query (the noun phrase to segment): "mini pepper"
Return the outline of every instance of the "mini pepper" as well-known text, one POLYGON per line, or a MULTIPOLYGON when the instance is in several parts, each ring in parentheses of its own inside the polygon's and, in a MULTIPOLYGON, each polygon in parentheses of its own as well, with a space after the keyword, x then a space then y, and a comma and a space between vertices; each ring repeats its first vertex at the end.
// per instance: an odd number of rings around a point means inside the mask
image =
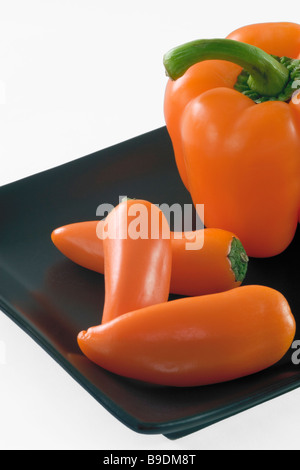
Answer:
POLYGON ((264 286, 248 285, 224 292, 194 297, 187 297, 149 306, 141 309, 126 313, 104 324, 93 326, 84 331, 79 332, 77 339, 79 347, 84 355, 91 361, 109 371, 125 377, 159 385, 181 387, 199 386, 219 383, 235 379, 261 371, 275 364, 288 352, 295 335, 296 323, 287 300, 280 292, 264 286))
MULTIPOLYGON (((173 294, 190 296, 195 295, 201 295, 225 291, 240 286, 246 277, 249 259, 241 243, 232 233, 218 229, 201 229, 194 232, 170 232, 171 250, 171 274, 170 287, 167 282, 168 248, 166 240, 152 242, 148 242, 157 252, 160 244, 161 253, 159 257, 155 257, 154 264, 149 266, 145 263, 144 276, 156 271, 161 276, 158 276, 155 292, 155 301, 161 296, 163 286, 173 294), (203 245, 200 249, 192 250, 187 250, 187 244, 194 241, 199 237, 203 237, 203 245), (165 246, 165 253, 162 251, 165 246)), ((99 221, 87 221, 74 223, 57 228, 52 232, 51 237, 53 243, 60 252, 75 263, 87 269, 104 274, 104 248, 102 239, 98 237, 98 232, 102 230, 106 220, 99 221)), ((141 260, 137 259, 137 242, 131 245, 133 250, 130 265, 130 273, 132 274, 132 263, 138 264, 141 260)), ((116 257, 115 261, 110 263, 112 271, 116 271, 120 261, 119 255, 115 255, 117 250, 111 249, 109 257, 116 257)), ((143 241, 142 251, 151 252, 150 245, 146 251, 147 241, 143 241)), ((140 291, 146 294, 149 286, 141 286, 140 291)), ((139 276, 139 282, 145 281, 145 277, 139 276)), ((122 277, 129 283, 128 274, 122 277)), ((115 245, 122 243, 115 240, 115 245)), ((115 307, 109 311, 114 312, 115 307)), ((143 297, 140 292, 138 297, 143 297)), ((133 281, 131 284, 136 285, 133 281)))
POLYGON ((239 237, 249 257, 270 257, 282 253, 293 240, 299 220, 300 196, 300 25, 293 23, 265 23, 251 25, 238 29, 224 39, 194 40, 171 50, 164 55, 164 65, 169 78, 166 88, 164 104, 165 121, 172 143, 179 173, 195 204, 205 204, 205 227, 215 227, 234 232, 239 237))

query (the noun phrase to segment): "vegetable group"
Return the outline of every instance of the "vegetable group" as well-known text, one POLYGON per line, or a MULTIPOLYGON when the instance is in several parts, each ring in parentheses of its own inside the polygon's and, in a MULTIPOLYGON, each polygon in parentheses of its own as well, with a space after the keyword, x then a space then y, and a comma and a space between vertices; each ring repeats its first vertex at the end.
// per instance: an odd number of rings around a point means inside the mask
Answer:
POLYGON ((232 380, 259 372, 275 364, 287 353, 295 336, 296 324, 287 299, 275 289, 258 285, 241 286, 247 271, 249 257, 269 257, 281 253, 293 239, 299 219, 300 196, 300 100, 294 100, 294 92, 300 90, 300 25, 288 23, 250 25, 236 31, 224 39, 199 40, 174 48, 165 55, 164 62, 169 77, 165 97, 165 115, 179 173, 197 208, 199 204, 205 206, 205 229, 193 232, 171 232, 166 219, 159 207, 144 200, 125 200, 110 212, 105 220, 84 222, 64 226, 52 231, 52 243, 69 259, 86 268, 104 274, 105 286, 105 301, 101 323, 80 332, 77 337, 78 346, 84 355, 95 364, 121 376, 163 386, 187 387, 208 385, 232 380), (187 297, 169 301, 169 292, 187 297), (203 237, 203 245, 187 248, 203 237))
POLYGON ((205 385, 231 380, 263 370, 279 361, 291 345, 295 332, 295 322, 286 299, 277 291, 263 286, 243 286, 223 293, 179 299, 127 313, 106 324, 92 327, 79 333, 78 342, 80 349, 91 361, 108 370, 123 376, 156 384, 180 387, 205 385))
POLYGON ((287 23, 272 24, 251 25, 234 32, 224 39, 194 41, 173 49, 164 56, 165 67, 170 78, 167 83, 164 106, 166 123, 173 145, 177 166, 183 182, 190 193, 195 205, 205 204, 205 225, 231 231, 238 236, 250 257, 268 257, 276 255, 285 250, 293 239, 299 219, 300 196, 300 100, 291 99, 300 86, 300 59, 300 30, 300 25, 287 23))
MULTIPOLYGON (((241 243, 233 233, 218 229, 205 229, 200 232, 170 233, 172 254, 170 292, 179 295, 201 295, 225 291, 240 286, 245 278, 248 266, 248 257, 241 243), (187 244, 194 244, 195 238, 203 236, 203 245, 199 249, 187 250, 187 244)), ((103 242, 99 234, 103 229, 104 221, 87 221, 68 225, 55 229, 52 234, 52 240, 55 246, 69 259, 85 268, 104 274, 104 253, 103 242)), ((132 246, 133 251, 132 260, 135 256, 134 243, 132 246)), ((127 267, 127 273, 131 270, 127 267)))

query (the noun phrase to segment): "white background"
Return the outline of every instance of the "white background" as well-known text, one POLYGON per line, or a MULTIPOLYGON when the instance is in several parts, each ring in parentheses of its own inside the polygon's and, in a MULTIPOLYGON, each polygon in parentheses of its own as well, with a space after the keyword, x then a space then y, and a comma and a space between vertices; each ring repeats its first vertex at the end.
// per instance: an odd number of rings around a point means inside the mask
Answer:
MULTIPOLYGON (((233 30, 246 24, 270 21, 287 21, 300 22, 299 0, 289 0, 289 7, 285 8, 281 1, 264 2, 253 0, 249 3, 239 0, 201 2, 197 0, 154 0, 147 2, 135 0, 26 0, 0 0, 0 186, 77 158, 164 125, 163 98, 166 81, 162 64, 162 54, 175 45, 197 38, 223 37, 233 30)), ((0 449, 87 449, 91 450, 138 449, 201 450, 300 449, 300 389, 289 393, 177 441, 170 441, 159 435, 151 436, 137 434, 123 426, 107 412, 37 345, 0 311, 0 449)))

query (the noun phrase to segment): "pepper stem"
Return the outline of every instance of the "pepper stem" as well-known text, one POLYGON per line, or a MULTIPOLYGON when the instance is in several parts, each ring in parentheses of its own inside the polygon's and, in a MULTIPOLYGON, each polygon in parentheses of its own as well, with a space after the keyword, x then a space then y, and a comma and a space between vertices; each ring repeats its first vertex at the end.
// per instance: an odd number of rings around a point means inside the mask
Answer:
POLYGON ((228 256, 230 262, 231 268, 234 273, 236 282, 241 282, 245 279, 248 268, 249 259, 245 250, 240 240, 235 237, 233 237, 230 249, 228 256))
POLYGON ((289 72, 287 68, 273 57, 257 47, 241 42, 228 39, 203 39, 186 43, 172 49, 164 55, 163 61, 167 74, 172 80, 176 80, 184 74, 189 67, 199 62, 207 60, 223 60, 235 63, 240 66, 249 73, 248 84, 251 89, 257 93, 266 96, 275 96, 281 93, 288 81, 289 77, 289 72))

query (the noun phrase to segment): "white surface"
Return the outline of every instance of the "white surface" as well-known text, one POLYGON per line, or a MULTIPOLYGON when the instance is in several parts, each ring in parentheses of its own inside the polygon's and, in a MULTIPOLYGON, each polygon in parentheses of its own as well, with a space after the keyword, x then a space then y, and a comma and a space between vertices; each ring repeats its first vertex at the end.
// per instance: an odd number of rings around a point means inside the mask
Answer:
MULTIPOLYGON (((268 21, 300 21, 299 0, 289 0, 289 8, 282 8, 282 1, 263 2, 254 0, 249 4, 236 0, 201 2, 197 0, 154 0, 150 2, 113 0, 108 1, 94 0, 0 0, 0 186, 77 158, 164 125, 162 106, 166 79, 162 65, 162 54, 170 48, 183 42, 202 37, 223 37, 236 28, 247 24, 268 21)), ((168 441, 162 436, 146 436, 134 433, 121 424, 108 413, 38 346, 0 311, 0 449, 103 449, 107 450, 126 449, 214 450, 223 449, 300 449, 300 389, 289 393, 177 441, 168 441)))

